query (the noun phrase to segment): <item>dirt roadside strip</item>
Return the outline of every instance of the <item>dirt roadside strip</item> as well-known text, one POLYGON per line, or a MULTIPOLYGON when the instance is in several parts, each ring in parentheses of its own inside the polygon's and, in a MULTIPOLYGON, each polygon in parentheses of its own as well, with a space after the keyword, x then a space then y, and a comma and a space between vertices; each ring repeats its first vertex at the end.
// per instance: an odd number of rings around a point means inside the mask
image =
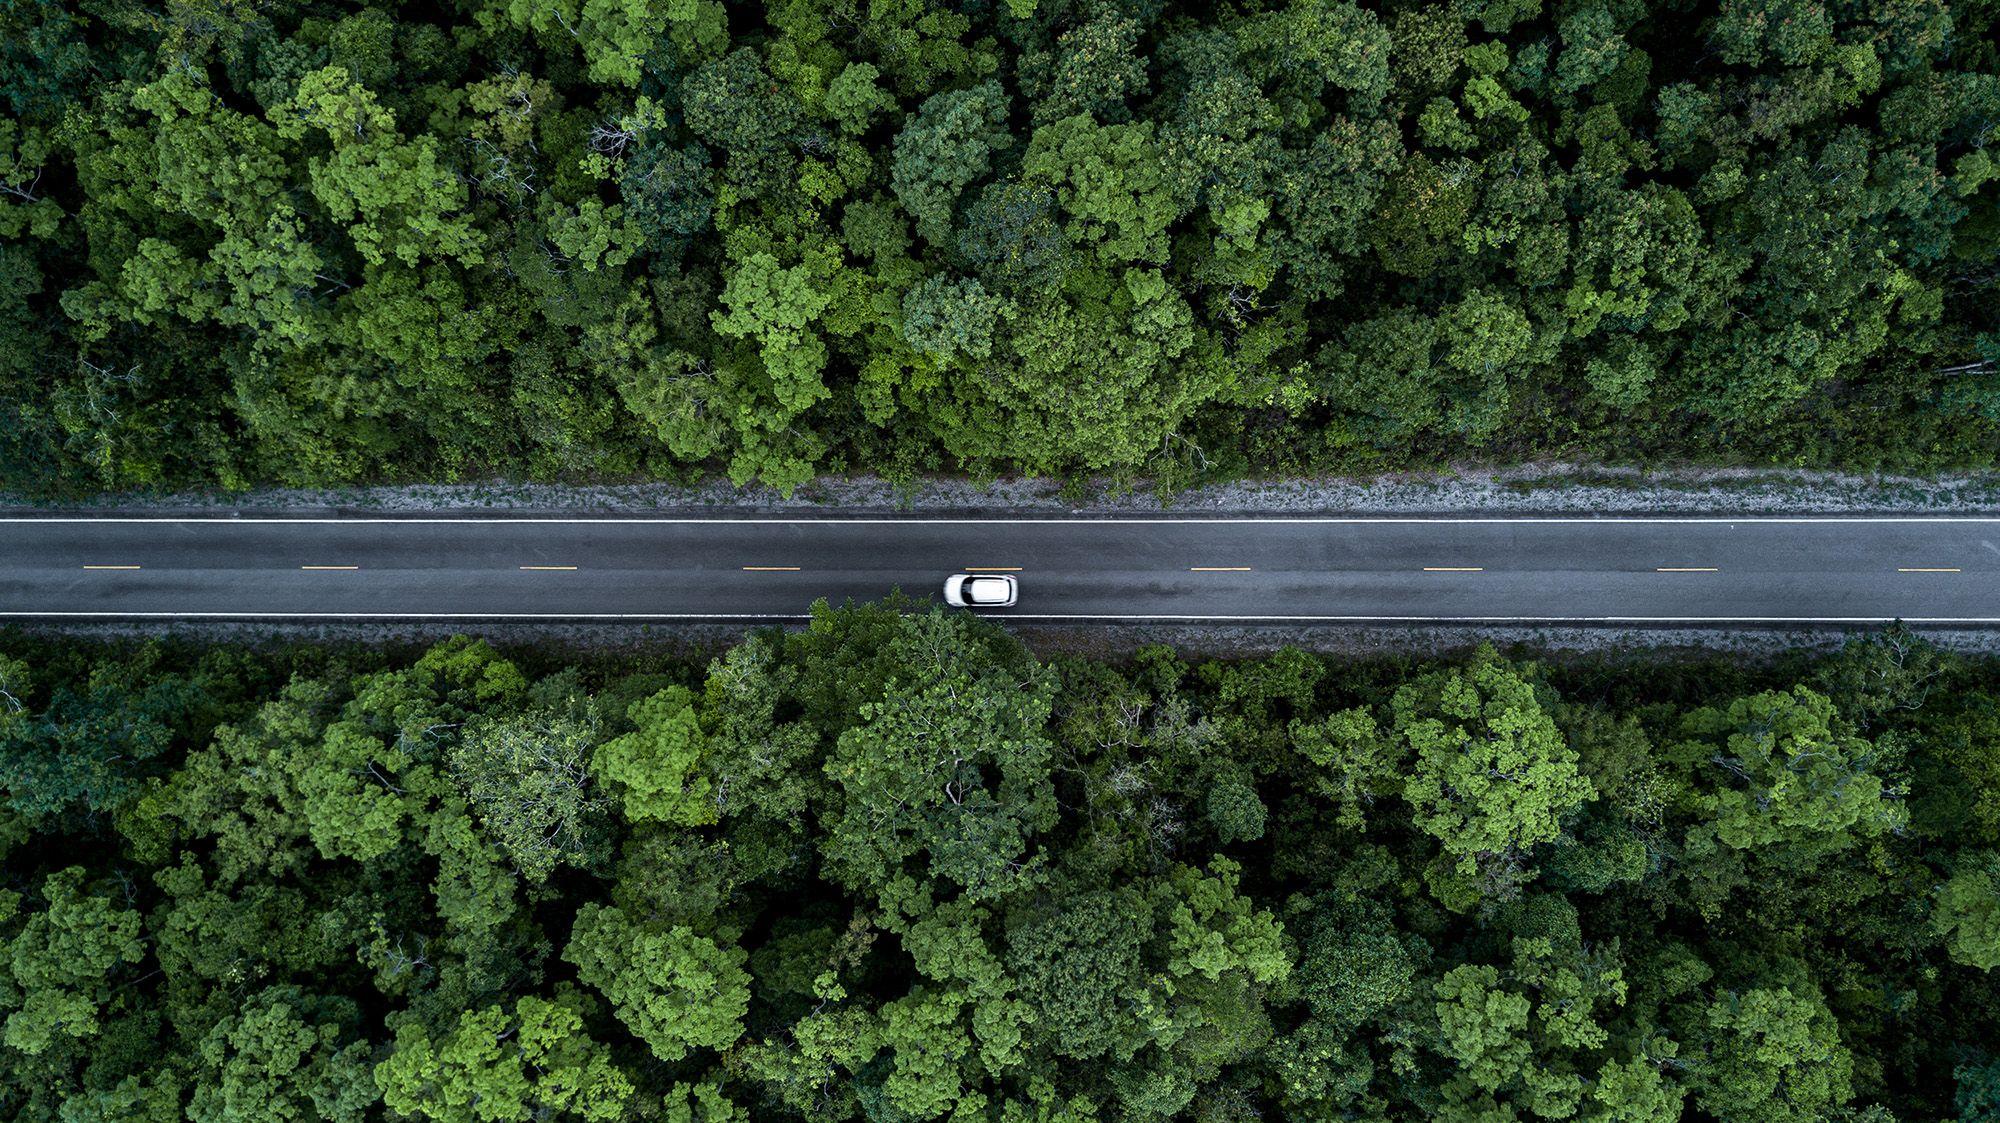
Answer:
POLYGON ((1796 470, 1691 468, 1651 471, 1620 467, 1551 463, 1497 469, 1471 468, 1441 473, 1241 482, 1198 487, 1163 496, 1145 483, 1123 488, 1102 482, 1066 489, 1054 480, 1009 478, 982 484, 949 477, 896 482, 868 476, 816 478, 788 497, 768 488, 738 488, 719 482, 688 486, 660 483, 540 484, 493 481, 338 489, 265 489, 238 493, 114 494, 84 502, 36 503, 0 495, 0 509, 168 512, 366 511, 375 513, 593 511, 609 513, 899 513, 912 515, 981 512, 1092 514, 1492 514, 1964 514, 2000 512, 2000 473, 1956 474, 1925 478, 1796 470))

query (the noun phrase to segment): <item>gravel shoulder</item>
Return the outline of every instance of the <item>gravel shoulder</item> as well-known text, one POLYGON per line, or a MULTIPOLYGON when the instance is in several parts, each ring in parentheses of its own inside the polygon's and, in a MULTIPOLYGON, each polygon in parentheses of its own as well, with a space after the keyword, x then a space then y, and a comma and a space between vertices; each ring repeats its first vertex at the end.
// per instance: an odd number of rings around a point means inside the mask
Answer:
MULTIPOLYGON (((1486 643, 1529 658, 1609 658, 1636 662, 1721 657, 1757 662, 1800 651, 1830 652, 1873 628, 1660 628, 1454 625, 1434 626, 1111 625, 1097 626, 1026 624, 1010 628, 1038 656, 1074 655, 1116 661, 1150 645, 1167 645, 1188 657, 1233 658, 1263 656, 1288 646, 1322 654, 1362 658, 1387 655, 1441 658, 1463 655, 1486 643)), ((11 625, 26 634, 111 642, 156 638, 274 648, 295 645, 425 646, 460 634, 482 638, 502 648, 529 648, 549 657, 589 658, 627 654, 702 659, 718 655, 756 628, 747 624, 624 625, 584 622, 453 622, 401 621, 285 622, 284 621, 44 621, 11 625)), ((1969 655, 2000 656, 2000 630, 1930 629, 1918 631, 1928 642, 1969 655)))
POLYGON ((1148 514, 1586 514, 1979 514, 2000 512, 2000 472, 1917 477, 1764 469, 1678 469, 1654 471, 1593 465, 1550 463, 1417 474, 1236 482, 1164 494, 1146 483, 1122 488, 1100 481, 1067 488, 1047 478, 1012 478, 983 483, 944 477, 894 482, 870 476, 816 478, 788 496, 764 487, 736 488, 720 481, 689 486, 660 483, 557 485, 494 481, 319 490, 269 489, 236 493, 112 494, 84 502, 39 503, 0 494, 0 510, 187 512, 341 511, 412 514, 489 512, 707 513, 716 515, 901 513, 910 515, 979 513, 1148 514))

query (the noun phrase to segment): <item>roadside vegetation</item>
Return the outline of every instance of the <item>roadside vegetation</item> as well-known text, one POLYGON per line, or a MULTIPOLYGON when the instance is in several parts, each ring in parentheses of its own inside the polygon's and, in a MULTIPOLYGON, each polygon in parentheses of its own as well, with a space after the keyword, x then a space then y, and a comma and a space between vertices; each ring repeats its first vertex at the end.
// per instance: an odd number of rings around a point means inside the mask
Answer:
POLYGON ((1539 457, 1922 468, 1991 465, 1999 435, 2000 69, 1993 0, 1350 3, 836 0, 457 0, 453 3, 13 0, 0 19, 0 488, 44 494, 186 486, 518 479, 727 478, 790 487, 820 471, 1147 475, 1167 482, 1539 457))
POLYGON ((0 640, 0 1113, 33 1123, 730 1120, 1000 1123, 1503 1120, 1927 1123, 2000 1119, 2000 663, 1941 654, 1903 632, 1857 640, 1839 654, 1753 667, 1730 662, 1518 662, 1485 649, 1463 659, 1351 662, 1286 651, 1264 660, 1189 663, 1158 647, 1122 663, 1033 658, 1002 630, 964 615, 824 609, 803 632, 759 631, 704 666, 629 658, 569 667, 460 638, 420 652, 0 640))

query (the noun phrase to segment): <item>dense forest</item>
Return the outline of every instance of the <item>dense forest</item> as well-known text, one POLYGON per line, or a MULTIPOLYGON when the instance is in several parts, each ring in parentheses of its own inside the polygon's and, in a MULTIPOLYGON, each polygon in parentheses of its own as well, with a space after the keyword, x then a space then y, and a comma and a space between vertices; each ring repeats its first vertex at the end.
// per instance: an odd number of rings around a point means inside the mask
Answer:
POLYGON ((0 486, 39 493, 178 486, 473 478, 728 478, 790 486, 822 471, 1147 475, 1164 481, 1568 455, 1914 467, 1991 463, 2000 447, 2000 67, 1995 0, 1305 0, 1208 4, 1172 0, 9 0, 0 19, 0 486))
POLYGON ((2000 663, 1949 656, 1897 631, 1776 664, 1516 660, 1486 649, 1453 661, 1346 661, 1286 651, 1262 660, 1190 662, 1154 647, 1121 664, 1033 656, 998 628, 963 615, 853 608, 820 611, 807 629, 755 633, 706 665, 629 655, 574 667, 460 638, 421 652, 0 642, 0 1118, 40 1123, 306 1123, 626 1120, 1049 1123, 1306 1121, 1872 1123, 2000 1119, 2000 663))

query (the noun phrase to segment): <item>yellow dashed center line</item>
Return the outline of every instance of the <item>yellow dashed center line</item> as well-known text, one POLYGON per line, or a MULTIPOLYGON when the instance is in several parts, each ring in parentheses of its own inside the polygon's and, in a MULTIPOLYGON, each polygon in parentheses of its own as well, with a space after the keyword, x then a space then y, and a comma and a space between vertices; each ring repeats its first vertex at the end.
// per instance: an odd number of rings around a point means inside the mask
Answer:
POLYGON ((86 570, 140 570, 142 567, 138 565, 83 565, 82 568, 86 570))
POLYGON ((1900 567, 1897 572, 1908 573, 1958 573, 1963 571, 1957 567, 1900 567))
POLYGON ((1667 573, 1719 572, 1719 567, 1656 567, 1656 572, 1667 573))
POLYGON ((574 565, 525 565, 517 568, 524 571, 573 571, 579 568, 574 565))
POLYGON ((1191 572, 1251 572, 1251 567, 1246 566, 1226 567, 1218 566, 1204 567, 1189 567, 1191 572))
POLYGON ((349 571, 358 570, 360 566, 350 565, 303 565, 298 568, 307 571, 349 571))
POLYGON ((1452 567, 1435 566, 1431 567, 1423 567, 1423 572, 1438 572, 1461 573, 1484 572, 1483 567, 1452 567))
POLYGON ((798 572, 802 567, 794 566, 742 566, 743 571, 756 572, 798 572))
POLYGON ((1023 567, 1013 566, 968 566, 963 568, 969 572, 1020 572, 1023 567))

